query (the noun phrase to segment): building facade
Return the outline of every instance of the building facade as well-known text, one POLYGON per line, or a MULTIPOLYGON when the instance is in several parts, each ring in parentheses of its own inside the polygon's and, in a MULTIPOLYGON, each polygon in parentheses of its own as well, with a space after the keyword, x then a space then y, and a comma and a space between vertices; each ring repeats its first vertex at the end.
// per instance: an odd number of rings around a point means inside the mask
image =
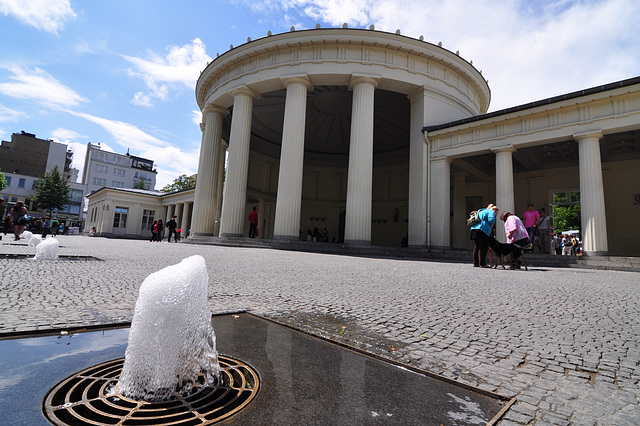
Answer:
POLYGON ((88 205, 84 232, 99 236, 137 238, 150 238, 154 220, 161 219, 165 223, 174 215, 178 216, 177 222, 184 238, 188 237, 191 224, 193 200, 195 189, 190 189, 167 194, 153 191, 125 188, 113 188, 103 187, 87 195, 88 205))
POLYGON ((102 187, 123 188, 133 188, 135 183, 142 178, 146 190, 153 190, 155 186, 157 172, 154 168, 152 160, 145 159, 127 154, 123 155, 106 151, 101 149, 100 144, 93 144, 89 143, 87 146, 82 181, 87 186, 87 193, 93 192, 102 187))
POLYGON ((465 221, 470 209, 494 202, 502 209, 521 214, 530 200, 538 207, 552 207, 555 194, 581 194, 583 244, 587 254, 640 255, 640 245, 627 236, 638 233, 636 196, 640 193, 640 148, 637 140, 640 129, 640 82, 635 79, 489 114, 490 89, 486 80, 472 63, 439 46, 397 34, 369 30, 341 28, 294 31, 247 42, 219 56, 202 71, 195 94, 203 115, 201 149, 192 230, 197 235, 247 236, 247 217, 253 206, 259 210, 261 235, 267 238, 298 239, 310 229, 326 227, 335 239, 349 244, 398 246, 403 239, 411 246, 438 249, 470 247, 465 221), (223 195, 224 157, 229 149, 223 195))
POLYGON ((34 134, 24 132, 12 134, 12 142, 2 141, 0 148, 0 167, 7 181, 7 187, 0 192, 0 196, 6 200, 7 205, 11 206, 21 200, 32 216, 38 217, 51 212, 44 212, 32 201, 35 182, 57 166, 60 172, 68 179, 71 189, 68 203, 54 213, 56 217, 70 226, 78 227, 82 220, 82 203, 85 189, 84 185, 75 182, 78 170, 70 168, 73 153, 67 149, 68 145, 38 138, 34 134))

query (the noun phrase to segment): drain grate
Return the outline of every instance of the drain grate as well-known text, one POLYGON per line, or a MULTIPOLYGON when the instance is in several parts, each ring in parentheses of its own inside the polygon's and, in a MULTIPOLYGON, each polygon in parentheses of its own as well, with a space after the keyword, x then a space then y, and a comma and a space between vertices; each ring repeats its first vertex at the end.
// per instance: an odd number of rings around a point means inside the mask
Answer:
POLYGON ((56 385, 47 395, 44 401, 43 412, 49 421, 57 425, 94 425, 98 424, 113 425, 209 425, 230 417, 248 405, 257 394, 259 386, 259 376, 250 366, 230 357, 218 356, 221 369, 222 384, 216 387, 205 387, 195 388, 188 396, 177 396, 169 401, 149 402, 129 399, 119 394, 108 394, 116 384, 123 367, 124 357, 88 368, 69 377, 56 385))

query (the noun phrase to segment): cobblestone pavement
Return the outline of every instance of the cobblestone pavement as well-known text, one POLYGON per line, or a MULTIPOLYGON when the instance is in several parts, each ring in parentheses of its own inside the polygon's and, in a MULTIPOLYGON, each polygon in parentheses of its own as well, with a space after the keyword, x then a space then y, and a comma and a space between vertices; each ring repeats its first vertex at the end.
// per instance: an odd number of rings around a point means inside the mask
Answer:
MULTIPOLYGON (((244 310, 295 326, 300 329, 447 376, 518 400, 499 424, 504 425, 640 425, 640 273, 531 267, 529 271, 477 269, 468 264, 328 255, 252 248, 238 248, 68 236, 58 237, 62 255, 92 255, 103 261, 64 261, 0 260, 0 332, 70 327, 130 321, 140 284, 148 274, 196 253, 206 258, 210 279, 210 306, 214 313, 244 310)), ((0 253, 35 253, 33 246, 1 240, 0 253)))

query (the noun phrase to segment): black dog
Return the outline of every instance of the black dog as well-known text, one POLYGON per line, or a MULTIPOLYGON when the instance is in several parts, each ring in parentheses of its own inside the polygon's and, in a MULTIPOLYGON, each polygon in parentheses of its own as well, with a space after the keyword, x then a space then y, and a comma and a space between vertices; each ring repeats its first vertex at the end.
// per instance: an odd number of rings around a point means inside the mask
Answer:
MULTIPOLYGON (((520 269, 521 263, 524 263, 525 270, 528 270, 528 265, 522 254, 523 250, 527 247, 522 247, 512 243, 501 243, 496 240, 494 236, 491 235, 489 245, 492 250, 496 255, 499 263, 504 269, 506 269, 503 262, 504 255, 510 255, 516 266, 511 269, 520 269)), ((493 266, 494 270, 498 266, 498 262, 493 266)))

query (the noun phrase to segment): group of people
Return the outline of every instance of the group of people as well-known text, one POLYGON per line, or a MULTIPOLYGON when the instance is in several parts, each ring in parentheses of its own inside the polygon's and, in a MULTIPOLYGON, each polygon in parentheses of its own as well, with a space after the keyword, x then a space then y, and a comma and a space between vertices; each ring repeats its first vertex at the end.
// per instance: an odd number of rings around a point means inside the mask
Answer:
POLYGON ((181 235, 182 230, 178 227, 176 219, 177 219, 177 215, 174 215, 165 225, 161 219, 154 220, 152 227, 152 236, 149 242, 158 242, 162 241, 164 234, 165 227, 168 231, 168 237, 167 241, 171 242, 172 235, 174 238, 174 242, 180 241, 181 235))
MULTIPOLYGON (((490 254, 490 262, 492 262, 493 255, 490 251, 489 245, 491 238, 495 238, 495 232, 496 218, 500 212, 498 207, 490 203, 487 208, 479 210, 477 217, 478 221, 471 226, 470 239, 474 241, 473 258, 473 267, 490 268, 491 264, 487 265, 486 260, 488 254, 490 254)), ((505 211, 498 217, 503 221, 508 243, 514 244, 514 248, 511 254, 512 262, 511 268, 515 270, 518 266, 514 260, 519 258, 523 250, 527 249, 531 246, 529 233, 522 221, 519 217, 508 211, 505 211)))
POLYGON ((15 241, 20 240, 20 235, 26 230, 37 234, 41 233, 43 238, 50 234, 54 236, 61 235, 67 235, 69 231, 69 226, 55 218, 51 220, 49 216, 39 218, 35 218, 30 216, 27 209, 22 201, 18 201, 8 210, 5 199, 0 198, 0 225, 2 228, 2 232, 5 236, 9 231, 13 232, 15 241))

